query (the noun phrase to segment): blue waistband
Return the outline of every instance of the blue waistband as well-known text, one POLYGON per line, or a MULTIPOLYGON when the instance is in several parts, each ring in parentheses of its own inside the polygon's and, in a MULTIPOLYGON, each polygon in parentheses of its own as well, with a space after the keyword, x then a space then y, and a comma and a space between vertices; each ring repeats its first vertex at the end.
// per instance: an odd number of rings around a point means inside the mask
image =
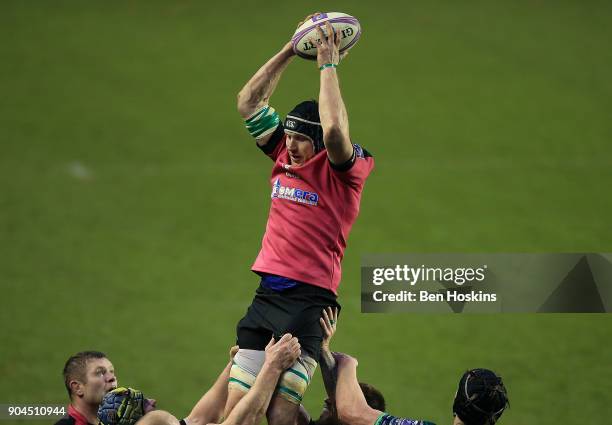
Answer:
POLYGON ((281 276, 266 274, 262 274, 261 285, 268 289, 279 292, 298 286, 301 282, 281 276))

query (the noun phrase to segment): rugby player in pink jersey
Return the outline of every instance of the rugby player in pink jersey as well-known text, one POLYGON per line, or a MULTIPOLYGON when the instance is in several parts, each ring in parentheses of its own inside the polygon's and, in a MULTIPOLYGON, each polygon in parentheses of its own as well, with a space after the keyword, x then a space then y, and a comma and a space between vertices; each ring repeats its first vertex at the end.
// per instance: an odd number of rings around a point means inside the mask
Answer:
POLYGON ((268 103, 283 72, 295 56, 290 41, 262 66, 246 84, 238 95, 238 109, 257 145, 273 162, 271 176, 271 206, 261 249, 251 269, 262 279, 246 315, 237 324, 237 342, 240 348, 231 371, 226 416, 254 383, 264 359, 264 348, 271 337, 290 333, 299 339, 303 355, 282 375, 267 413, 268 421, 273 425, 294 424, 302 398, 317 366, 323 333, 319 320, 324 307, 339 307, 336 298, 341 276, 341 262, 350 230, 358 214, 363 186, 374 165, 373 157, 360 146, 351 142, 348 117, 339 86, 339 37, 327 22, 326 32, 335 36, 325 39, 320 27, 317 48, 317 62, 320 81, 319 99, 299 103, 286 117, 283 123, 274 109, 268 103))

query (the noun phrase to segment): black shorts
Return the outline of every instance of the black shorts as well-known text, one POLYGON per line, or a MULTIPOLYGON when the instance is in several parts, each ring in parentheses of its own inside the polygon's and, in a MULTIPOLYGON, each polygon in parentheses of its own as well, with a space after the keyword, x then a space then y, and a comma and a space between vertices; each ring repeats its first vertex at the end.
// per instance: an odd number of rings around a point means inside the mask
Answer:
POLYGON ((259 285, 256 294, 246 314, 239 322, 237 326, 237 343, 241 349, 264 350, 273 335, 277 341, 284 333, 289 333, 298 338, 303 351, 319 362, 320 349, 323 336, 323 331, 319 322, 323 309, 329 306, 336 307, 340 310, 340 306, 337 302, 335 294, 326 289, 308 284, 299 284, 298 286, 278 292, 259 285))

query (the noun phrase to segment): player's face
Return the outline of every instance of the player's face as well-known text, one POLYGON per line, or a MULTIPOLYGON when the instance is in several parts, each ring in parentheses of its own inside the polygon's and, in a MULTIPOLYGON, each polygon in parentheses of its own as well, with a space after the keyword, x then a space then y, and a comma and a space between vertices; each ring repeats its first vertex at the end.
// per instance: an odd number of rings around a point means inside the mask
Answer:
POLYGON ((301 165, 314 156, 314 150, 312 141, 308 137, 298 134, 287 134, 286 140, 286 144, 290 159, 292 165, 301 165))
POLYGON ((87 362, 86 382, 82 386, 82 396, 85 402, 93 404, 99 404, 107 392, 117 387, 117 381, 112 363, 106 358, 100 359, 92 359, 87 362))

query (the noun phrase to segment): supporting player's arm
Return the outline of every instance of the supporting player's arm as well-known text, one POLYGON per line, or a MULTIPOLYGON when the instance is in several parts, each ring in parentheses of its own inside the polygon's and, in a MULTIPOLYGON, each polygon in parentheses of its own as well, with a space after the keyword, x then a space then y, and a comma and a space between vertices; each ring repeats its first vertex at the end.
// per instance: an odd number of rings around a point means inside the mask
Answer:
POLYGON ((337 364, 338 378, 336 390, 336 405, 340 422, 355 425, 436 425, 427 421, 396 417, 370 407, 367 402, 358 382, 356 370, 358 363, 356 359, 342 353, 333 353, 335 359, 337 364))
POLYGON ((228 394, 227 383, 230 375, 230 371, 233 363, 233 358, 238 350, 238 346, 235 346, 230 349, 230 360, 213 385, 202 397, 196 404, 187 418, 190 425, 206 424, 219 421, 221 419, 228 394))
POLYGON ((321 360, 320 358, 321 371, 326 391, 329 398, 334 402, 337 382, 337 377, 336 362, 330 349, 330 343, 333 336, 335 334, 338 317, 338 309, 336 308, 327 307, 327 308, 323 310, 320 321, 324 334, 321 347, 321 360))
POLYGON ((341 94, 336 67, 340 60, 339 48, 340 40, 340 34, 334 31, 330 23, 326 21, 326 32, 331 35, 326 39, 321 28, 317 28, 321 42, 317 44, 317 60, 319 68, 324 67, 320 72, 319 114, 323 131, 323 137, 329 160, 336 165, 344 164, 353 157, 353 147, 350 141, 348 115, 341 94))
POLYGON ((254 385, 249 391, 234 408, 223 424, 228 425, 251 425, 259 423, 260 419, 264 416, 276 387, 280 375, 296 361, 300 354, 300 346, 298 340, 289 334, 285 334, 275 345, 273 340, 269 343, 265 350, 265 360, 261 370, 258 375, 254 385))
MULTIPOLYGON (((336 325, 338 318, 338 308, 327 307, 323 311, 320 320, 324 335, 321 345, 321 355, 320 360, 321 372, 328 397, 331 402, 331 413, 337 420, 337 412, 335 406, 335 394, 337 378, 336 369, 336 362, 330 349, 330 342, 336 330, 336 325)), ((307 425, 311 423, 311 416, 301 404, 296 420, 295 425, 307 425)))
POLYGON ((340 353, 333 353, 337 364, 336 406, 339 418, 342 423, 349 423, 353 425, 374 425, 383 412, 372 408, 368 405, 358 382, 356 370, 358 364, 357 360, 347 355, 340 353))

